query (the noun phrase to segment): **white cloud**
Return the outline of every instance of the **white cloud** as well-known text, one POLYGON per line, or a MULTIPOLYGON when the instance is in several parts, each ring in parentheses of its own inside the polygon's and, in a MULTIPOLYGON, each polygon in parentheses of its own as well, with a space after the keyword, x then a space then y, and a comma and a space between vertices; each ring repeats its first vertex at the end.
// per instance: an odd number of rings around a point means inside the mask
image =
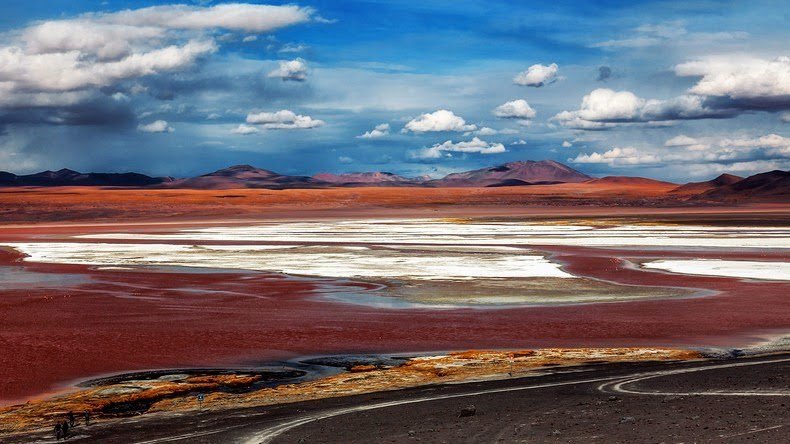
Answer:
POLYGON ((170 133, 175 130, 169 125, 167 121, 163 120, 157 120, 148 124, 143 124, 138 126, 138 130, 142 132, 151 133, 170 133))
POLYGON ((557 81, 558 65, 553 63, 548 66, 537 64, 531 66, 526 70, 518 74, 513 78, 513 82, 517 85, 535 87, 541 87, 557 81))
POLYGON ((785 112, 780 115, 780 120, 785 123, 790 123, 790 112, 785 112))
POLYGON ((698 139, 696 139, 682 134, 667 140, 664 145, 669 147, 678 146, 684 146, 693 145, 699 143, 698 139))
POLYGON ((431 147, 415 151, 409 153, 409 157, 413 159, 439 159, 443 157, 452 157, 452 152, 490 154, 503 153, 507 151, 502 143, 490 143, 474 137, 471 141, 454 143, 449 140, 431 147))
POLYGON ((664 44, 687 45, 701 45, 741 40, 748 37, 748 33, 742 32, 689 32, 680 21, 655 24, 645 24, 633 29, 629 35, 619 39, 613 39, 593 44, 590 47, 605 48, 642 48, 664 44))
POLYGON ((507 102, 495 108, 493 112, 494 115, 501 118, 525 119, 524 120, 535 118, 536 114, 535 110, 530 106, 526 100, 522 99, 519 99, 507 102))
POLYGON ((696 95, 684 95, 666 100, 648 100, 640 98, 630 91, 615 91, 605 88, 598 88, 584 96, 579 110, 573 111, 564 111, 552 117, 564 126, 579 129, 607 129, 618 123, 651 122, 657 122, 673 120, 725 117, 733 115, 733 110, 709 108, 703 97, 696 95))
POLYGON ((758 165, 766 165, 766 161, 778 165, 790 164, 790 139, 776 134, 770 134, 757 137, 701 137, 693 138, 682 134, 666 140, 663 147, 651 147, 640 149, 633 147, 615 147, 603 152, 582 153, 568 161, 575 163, 588 164, 605 164, 613 167, 647 165, 670 165, 675 170, 689 170, 695 176, 701 175, 704 171, 720 169, 724 172, 747 171, 747 164, 754 168, 758 165))
POLYGON ((89 15, 104 23, 143 27, 149 26, 172 29, 195 30, 220 28, 229 30, 261 33, 270 32, 277 29, 309 21, 315 18, 313 9, 292 5, 280 6, 231 3, 207 7, 180 5, 171 5, 157 6, 133 10, 126 10, 114 13, 93 15, 89 15))
POLYGON ((567 141, 563 141, 561 145, 564 148, 569 148, 573 146, 574 145, 570 142, 566 140, 567 141))
POLYGON ((304 60, 300 58, 288 61, 279 61, 279 68, 278 68, 268 73, 268 77, 275 77, 283 79, 281 80, 304 81, 307 77, 307 66, 304 60))
POLYGON ((463 118, 454 114, 452 111, 441 109, 431 113, 425 113, 407 123, 404 127, 403 132, 411 131, 417 133, 430 132, 453 131, 459 132, 472 131, 476 130, 477 126, 473 124, 467 124, 463 118))
POLYGON ((351 157, 345 156, 339 156, 338 159, 339 162, 345 164, 349 164, 353 162, 353 160, 351 157))
POLYGON ((308 46, 301 44, 287 43, 281 47, 277 52, 284 53, 298 53, 307 50, 308 46))
POLYGON ((736 175, 747 176, 768 171, 777 170, 785 170, 790 169, 790 161, 784 160, 754 160, 752 161, 727 162, 719 163, 698 163, 683 165, 679 166, 694 177, 707 178, 713 177, 723 173, 738 174, 736 175))
POLYGON ((387 123, 381 123, 383 124, 376 125, 373 130, 368 131, 361 135, 356 138, 364 138, 368 139, 379 138, 383 137, 389 134, 390 129, 390 125, 387 123))
POLYGON ((587 120, 580 118, 577 111, 562 111, 551 118, 557 121, 563 126, 574 129, 587 130, 604 130, 617 126, 614 123, 598 122, 587 120))
POLYGON ((247 35, 249 36, 245 36, 241 41, 245 43, 254 42, 258 40, 258 36, 254 35, 247 35))
POLYGON ((18 47, 6 47, 0 49, 0 82, 12 85, 14 89, 48 92, 72 91, 92 87, 102 87, 110 85, 121 80, 177 70, 193 64, 199 57, 216 51, 217 47, 212 41, 192 40, 182 46, 174 45, 146 52, 133 54, 116 61, 86 63, 79 52, 35 54, 27 54, 18 47))
POLYGON ((602 153, 595 152, 588 154, 580 154, 573 158, 568 159, 570 162, 582 164, 607 164, 611 166, 643 165, 648 164, 657 164, 662 160, 653 154, 640 152, 639 150, 633 147, 615 147, 602 153))
POLYGON ((25 106, 54 107, 74 104, 96 97, 98 88, 110 86, 125 80, 182 70, 192 65, 201 58, 217 51, 213 30, 221 29, 233 31, 266 32, 315 19, 313 9, 294 6, 278 6, 243 4, 223 4, 210 7, 175 5, 160 6, 109 13, 89 13, 70 19, 38 22, 26 28, 8 33, 4 46, 0 46, 0 106, 25 106))
POLYGON ((790 57, 779 57, 773 60, 769 60, 740 56, 726 57, 712 57, 680 64, 675 67, 675 73, 680 76, 700 76, 698 83, 689 90, 690 93, 708 96, 727 97, 734 99, 774 98, 781 99, 786 103, 790 102, 790 57))
POLYGON ((259 132, 258 128, 254 126, 244 124, 240 124, 239 126, 231 130, 231 133, 239 135, 249 135, 254 134, 259 132))
POLYGON ((519 140, 512 142, 511 145, 527 145, 527 142, 523 139, 519 139, 519 140))
POLYGON ((258 125, 266 129, 310 129, 319 127, 324 125, 325 121, 314 119, 310 116, 298 115, 292 111, 288 110, 281 110, 276 112, 271 112, 249 113, 246 119, 247 123, 258 125))
POLYGON ((490 136, 495 135, 499 133, 499 131, 489 127, 483 127, 474 132, 476 135, 485 136, 490 136))
POLYGON ((669 139, 665 142, 664 146, 669 147, 683 147, 688 150, 695 151, 701 151, 709 148, 710 145, 701 141, 701 140, 683 135, 679 135, 669 139))

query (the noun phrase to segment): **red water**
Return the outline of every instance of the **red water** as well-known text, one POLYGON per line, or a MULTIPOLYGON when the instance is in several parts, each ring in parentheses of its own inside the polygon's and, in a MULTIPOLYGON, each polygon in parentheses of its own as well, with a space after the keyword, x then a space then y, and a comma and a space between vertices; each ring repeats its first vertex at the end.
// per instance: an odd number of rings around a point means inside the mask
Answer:
POLYGON ((711 254, 667 252, 638 253, 575 247, 540 247, 552 253, 573 274, 630 284, 702 288, 720 292, 709 297, 566 306, 473 310, 395 310, 325 301, 316 292, 326 289, 364 291, 365 285, 290 278, 260 273, 200 273, 96 270, 86 266, 22 263, 18 255, 0 251, 0 266, 19 267, 29 272, 83 275, 85 282, 53 288, 0 289, 0 400, 22 400, 51 392, 73 381, 107 373, 164 367, 233 365, 306 355, 358 352, 383 352, 550 346, 739 345, 764 332, 790 330, 790 283, 687 276, 632 269, 623 259, 637 260, 641 257, 719 257, 773 260, 788 260, 780 254, 738 253, 711 254))

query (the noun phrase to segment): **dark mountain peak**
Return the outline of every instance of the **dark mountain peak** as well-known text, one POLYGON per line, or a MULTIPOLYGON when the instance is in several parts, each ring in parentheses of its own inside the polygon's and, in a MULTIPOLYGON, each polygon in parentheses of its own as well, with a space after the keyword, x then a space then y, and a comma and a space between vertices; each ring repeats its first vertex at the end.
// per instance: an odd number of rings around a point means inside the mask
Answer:
POLYGON ((205 176, 239 177, 250 177, 254 176, 263 177, 272 177, 280 175, 272 171, 259 168, 246 164, 241 165, 236 165, 221 169, 204 175, 205 176))
POLYGON ((776 170, 753 175, 738 181, 711 189, 695 197, 695 198, 730 201, 752 200, 773 201, 787 201, 790 197, 790 171, 776 170))
POLYGON ((584 182, 592 178, 557 161, 539 161, 527 160, 525 161, 515 161, 493 167, 470 171, 449 174, 444 178, 433 182, 434 185, 443 186, 465 186, 469 187, 480 186, 507 186, 511 184, 518 184, 531 185, 564 182, 584 182))
POLYGON ((672 194, 689 196, 702 193, 724 186, 733 184, 742 180, 743 178, 735 175, 724 173, 711 180, 702 182, 691 182, 681 186, 671 191, 672 194))
POLYGON ((256 171, 260 169, 258 168, 248 164, 240 164, 238 165, 233 165, 220 170, 219 171, 227 170, 228 171, 256 171))
POLYGON ((55 171, 48 170, 28 175, 27 177, 49 178, 56 179, 60 179, 72 177, 81 175, 81 173, 65 168, 55 171))
POLYGON ((738 176, 726 173, 724 173, 709 182, 719 185, 725 185, 734 183, 739 181, 743 179, 743 177, 738 176))
POLYGON ((16 175, 9 173, 0 173, 0 185, 7 186, 39 186, 43 187, 60 186, 105 186, 136 187, 156 185, 169 180, 165 178, 157 178, 138 173, 82 173, 65 168, 55 171, 49 170, 27 175, 16 175))

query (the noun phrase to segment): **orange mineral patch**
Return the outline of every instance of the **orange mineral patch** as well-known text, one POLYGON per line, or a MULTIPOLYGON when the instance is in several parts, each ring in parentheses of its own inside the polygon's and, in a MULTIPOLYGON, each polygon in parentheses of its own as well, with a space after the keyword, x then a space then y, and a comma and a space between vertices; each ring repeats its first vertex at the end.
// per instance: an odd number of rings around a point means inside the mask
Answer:
POLYGON ((53 420, 63 416, 70 411, 77 412, 90 411, 95 421, 109 421, 129 413, 124 411, 124 406, 131 404, 148 404, 146 412, 191 410, 200 408, 213 410, 281 404, 413 387, 431 384, 528 376, 531 372, 549 365, 578 365, 593 361, 623 362, 681 360, 701 359, 701 355, 695 351, 660 348, 621 348, 587 349, 547 349, 508 351, 467 351, 411 358, 400 366, 379 368, 372 365, 360 365, 352 367, 351 371, 307 382, 269 387, 243 393, 230 393, 219 390, 224 387, 247 387, 260 380, 259 376, 244 373, 185 377, 170 380, 166 378, 139 380, 130 380, 79 390, 48 399, 0 409, 0 436, 49 428, 53 420), (195 396, 196 392, 205 393, 205 398, 200 404, 195 396))

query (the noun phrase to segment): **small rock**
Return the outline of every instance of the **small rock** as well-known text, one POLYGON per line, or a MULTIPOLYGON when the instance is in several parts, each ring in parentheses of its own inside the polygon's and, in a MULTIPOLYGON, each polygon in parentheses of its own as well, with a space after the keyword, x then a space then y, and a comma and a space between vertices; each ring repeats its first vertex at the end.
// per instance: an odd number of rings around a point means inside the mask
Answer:
POLYGON ((630 416, 625 416, 620 419, 620 423, 630 423, 635 422, 635 418, 630 416))
POLYGON ((608 401, 617 401, 620 399, 616 396, 610 396, 608 399, 608 401))
POLYGON ((465 407, 460 411, 459 417, 465 417, 474 416, 476 413, 476 407, 473 405, 469 405, 465 407))

